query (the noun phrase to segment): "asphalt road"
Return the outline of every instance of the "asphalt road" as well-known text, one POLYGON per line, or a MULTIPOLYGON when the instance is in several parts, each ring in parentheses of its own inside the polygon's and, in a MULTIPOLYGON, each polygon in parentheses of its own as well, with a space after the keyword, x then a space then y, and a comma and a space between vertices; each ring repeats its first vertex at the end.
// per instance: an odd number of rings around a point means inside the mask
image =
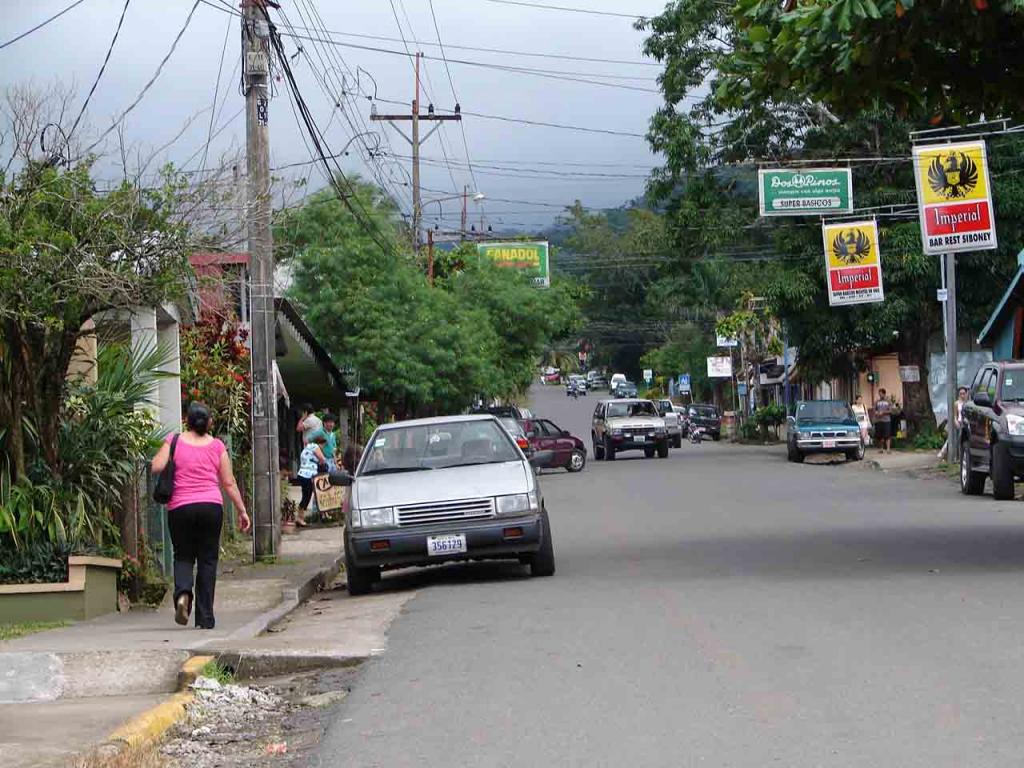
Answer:
MULTIPOLYGON (((1024 763, 1024 601, 1024 505, 961 497, 951 482, 894 477, 852 465, 787 465, 783 451, 707 443, 672 451, 668 460, 620 457, 615 463, 591 462, 582 474, 545 473, 542 483, 552 523, 558 573, 551 579, 530 580, 517 565, 450 566, 385 580, 383 588, 420 590, 393 626, 386 654, 368 664, 321 745, 323 766, 369 766, 815 766, 1015 766, 1024 763)), ((573 402, 553 386, 534 396, 535 410, 586 438, 595 395, 573 402)))

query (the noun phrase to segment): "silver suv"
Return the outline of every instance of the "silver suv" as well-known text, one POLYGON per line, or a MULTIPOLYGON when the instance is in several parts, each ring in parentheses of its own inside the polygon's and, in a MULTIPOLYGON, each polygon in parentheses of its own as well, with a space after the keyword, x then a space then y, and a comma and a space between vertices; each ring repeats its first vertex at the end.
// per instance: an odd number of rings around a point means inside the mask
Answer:
POLYGON ((592 439, 595 460, 614 460, 619 452, 631 450, 642 450, 647 458, 655 456, 667 458, 669 450, 669 437, 666 425, 655 404, 649 400, 630 398, 600 400, 594 412, 592 426, 592 439))

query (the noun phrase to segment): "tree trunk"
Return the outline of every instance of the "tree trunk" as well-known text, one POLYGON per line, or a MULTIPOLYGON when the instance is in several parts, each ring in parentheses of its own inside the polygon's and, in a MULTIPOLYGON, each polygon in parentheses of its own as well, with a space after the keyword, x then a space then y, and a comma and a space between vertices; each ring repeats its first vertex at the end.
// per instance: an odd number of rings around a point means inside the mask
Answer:
POLYGON ((898 350, 898 357, 900 366, 917 366, 920 374, 920 382, 903 384, 903 415, 907 422, 910 433, 915 434, 923 430, 937 428, 930 393, 928 379, 929 368, 928 349, 928 329, 916 328, 901 334, 898 350))

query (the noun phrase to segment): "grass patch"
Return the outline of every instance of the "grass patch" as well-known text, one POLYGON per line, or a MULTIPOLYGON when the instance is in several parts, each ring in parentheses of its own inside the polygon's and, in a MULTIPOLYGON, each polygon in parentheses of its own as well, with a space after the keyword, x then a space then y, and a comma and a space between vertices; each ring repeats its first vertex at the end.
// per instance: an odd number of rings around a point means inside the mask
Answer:
POLYGON ((148 745, 143 747, 126 747, 119 749, 100 747, 82 755, 77 756, 68 764, 73 768, 165 768, 169 763, 161 756, 156 745, 148 745))
POLYGON ((0 641, 9 640, 40 632, 65 626, 70 622, 61 620, 63 621, 41 622, 5 623, 0 623, 0 641))
POLYGON ((227 685, 232 683, 234 679, 233 672, 228 668, 219 664, 215 659, 210 659, 199 671, 200 676, 215 680, 222 685, 227 685))
POLYGON ((252 560, 252 540, 246 537, 232 537, 224 536, 221 541, 220 554, 221 563, 240 564, 249 564, 252 560))

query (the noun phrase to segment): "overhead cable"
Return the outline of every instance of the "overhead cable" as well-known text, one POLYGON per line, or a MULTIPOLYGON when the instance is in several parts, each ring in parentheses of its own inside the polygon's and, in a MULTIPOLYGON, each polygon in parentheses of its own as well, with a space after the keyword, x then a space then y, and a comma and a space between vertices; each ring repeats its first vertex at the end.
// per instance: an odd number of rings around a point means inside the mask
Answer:
POLYGON ((85 0, 77 0, 62 10, 33 27, 1 44, 0 49, 3 49, 42 28, 71 10, 81 4, 85 0))
POLYGON ((67 134, 65 141, 69 143, 81 119, 85 113, 89 103, 104 73, 121 30, 126 13, 131 0, 125 0, 115 31, 101 66, 85 99, 80 110, 67 134))

